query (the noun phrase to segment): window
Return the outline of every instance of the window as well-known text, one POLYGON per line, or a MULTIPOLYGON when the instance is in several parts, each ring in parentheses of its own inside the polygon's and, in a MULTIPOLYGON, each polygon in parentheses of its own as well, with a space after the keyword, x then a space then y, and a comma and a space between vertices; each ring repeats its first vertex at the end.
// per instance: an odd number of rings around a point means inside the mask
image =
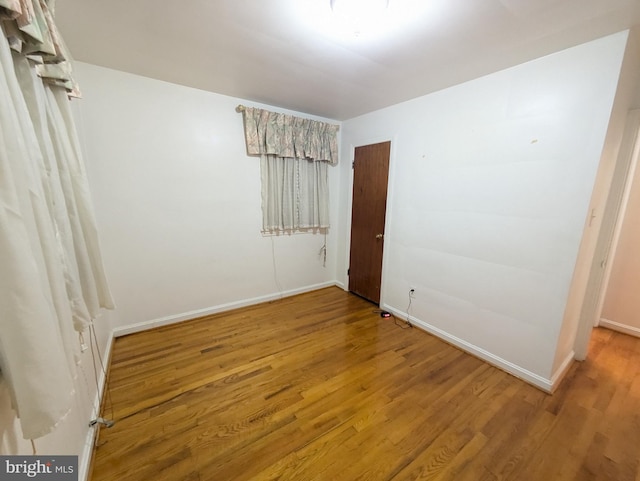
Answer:
POLYGON ((244 114, 245 135, 248 155, 260 155, 262 196, 263 232, 290 232, 304 230, 323 229, 329 227, 328 165, 337 163, 337 125, 267 111, 260 109, 239 107, 244 114))

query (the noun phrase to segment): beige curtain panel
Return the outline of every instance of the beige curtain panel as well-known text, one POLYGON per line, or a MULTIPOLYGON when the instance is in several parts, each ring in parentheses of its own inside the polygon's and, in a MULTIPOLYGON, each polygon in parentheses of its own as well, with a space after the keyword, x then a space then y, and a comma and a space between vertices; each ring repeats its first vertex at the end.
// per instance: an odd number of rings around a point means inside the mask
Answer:
POLYGON ((0 0, 0 120, 0 381, 8 386, 13 407, 19 418, 24 439, 33 439, 49 434, 72 408, 76 367, 80 354, 79 336, 96 317, 101 309, 114 307, 104 272, 93 211, 80 147, 69 104, 69 96, 78 94, 71 75, 70 63, 54 23, 49 1, 24 0, 16 1, 0 0))

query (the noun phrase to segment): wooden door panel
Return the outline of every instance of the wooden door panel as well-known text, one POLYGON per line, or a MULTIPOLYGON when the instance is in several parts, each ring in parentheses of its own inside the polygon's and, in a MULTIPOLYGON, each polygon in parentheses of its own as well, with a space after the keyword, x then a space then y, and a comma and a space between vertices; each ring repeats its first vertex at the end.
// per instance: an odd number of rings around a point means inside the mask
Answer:
POLYGON ((355 148, 350 259, 349 272, 349 290, 379 305, 384 241, 384 233, 390 150, 390 142, 385 142, 355 148))

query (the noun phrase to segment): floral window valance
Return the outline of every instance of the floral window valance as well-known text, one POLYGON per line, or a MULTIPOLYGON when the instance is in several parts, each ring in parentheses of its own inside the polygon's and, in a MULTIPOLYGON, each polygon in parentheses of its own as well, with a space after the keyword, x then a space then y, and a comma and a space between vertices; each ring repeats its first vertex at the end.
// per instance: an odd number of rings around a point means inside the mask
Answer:
POLYGON ((338 148, 337 133, 340 126, 324 122, 312 120, 250 107, 242 107, 244 122, 247 151, 248 155, 274 155, 280 157, 303 159, 328 162, 330 164, 338 164, 338 148))

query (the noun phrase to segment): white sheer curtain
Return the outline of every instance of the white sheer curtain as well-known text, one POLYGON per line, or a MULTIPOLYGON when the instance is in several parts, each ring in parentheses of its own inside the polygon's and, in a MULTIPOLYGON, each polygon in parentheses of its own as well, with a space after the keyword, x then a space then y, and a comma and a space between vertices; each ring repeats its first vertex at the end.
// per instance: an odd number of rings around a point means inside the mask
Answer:
POLYGON ((262 155, 260 161, 261 173, 263 223, 263 231, 268 232, 305 230, 314 229, 324 229, 329 227, 328 163, 324 162, 317 162, 304 159, 287 158, 270 155, 262 155))
POLYGON ((76 364, 79 359, 78 332, 82 332, 102 308, 114 308, 104 272, 85 172, 67 94, 78 93, 72 80, 66 77, 70 69, 47 2, 0 0, 0 70, 0 372, 9 388, 13 406, 19 416, 24 439, 34 439, 50 433, 72 407, 76 364), (35 30, 42 38, 40 44, 30 36, 35 30))
POLYGON ((263 232, 288 232, 329 228, 329 212, 328 165, 337 163, 337 125, 305 119, 255 108, 243 108, 245 133, 248 155, 260 155, 262 196, 263 232))

